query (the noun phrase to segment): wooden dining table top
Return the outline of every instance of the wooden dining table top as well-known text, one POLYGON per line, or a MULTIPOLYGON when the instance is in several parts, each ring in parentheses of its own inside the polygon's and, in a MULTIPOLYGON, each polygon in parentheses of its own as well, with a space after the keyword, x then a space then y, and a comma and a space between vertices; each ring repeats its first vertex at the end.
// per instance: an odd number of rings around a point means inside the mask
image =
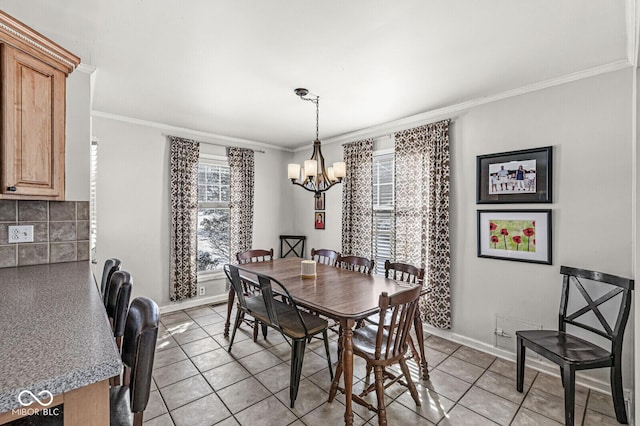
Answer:
POLYGON ((364 274, 318 263, 316 267, 316 278, 301 278, 301 258, 282 258, 269 261, 244 264, 238 266, 248 270, 270 276, 285 286, 298 305, 305 307, 334 319, 350 319, 357 320, 365 318, 378 311, 378 305, 379 295, 383 292, 393 294, 413 286, 404 282, 400 282, 381 276, 364 274))

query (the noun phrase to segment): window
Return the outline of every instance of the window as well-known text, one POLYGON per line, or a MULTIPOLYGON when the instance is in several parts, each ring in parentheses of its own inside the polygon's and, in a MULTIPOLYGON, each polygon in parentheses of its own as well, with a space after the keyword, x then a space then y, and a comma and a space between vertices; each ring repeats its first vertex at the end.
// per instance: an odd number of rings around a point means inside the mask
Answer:
POLYGON ((375 269, 376 273, 382 273, 384 270, 384 263, 386 259, 394 259, 395 250, 394 227, 394 154, 388 154, 374 155, 373 160, 373 206, 372 251, 375 262, 375 269))
POLYGON ((97 237, 97 203, 96 205, 97 197, 97 181, 98 139, 94 138, 91 142, 90 151, 90 258, 92 263, 97 263, 96 255, 97 237))
POLYGON ((200 158, 198 174, 198 240, 197 269, 199 274, 219 270, 229 261, 230 241, 230 231, 229 210, 230 176, 229 167, 225 161, 211 159, 207 158, 200 158))

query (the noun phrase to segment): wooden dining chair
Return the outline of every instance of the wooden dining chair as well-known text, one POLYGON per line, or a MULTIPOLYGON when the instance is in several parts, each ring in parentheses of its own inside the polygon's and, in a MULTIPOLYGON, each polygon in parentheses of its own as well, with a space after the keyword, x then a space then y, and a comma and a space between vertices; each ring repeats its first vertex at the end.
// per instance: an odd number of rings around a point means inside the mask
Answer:
POLYGON ((160 315, 157 304, 152 300, 144 297, 140 297, 133 300, 127 315, 122 350, 122 361, 124 365, 124 379, 123 386, 110 387, 110 425, 115 426, 143 426, 143 413, 147 406, 149 399, 160 315))
POLYGON ((274 256, 273 248, 268 250, 262 249, 251 249, 244 251, 239 252, 235 255, 239 264, 243 264, 257 262, 268 261, 273 260, 274 256))
POLYGON ((395 262, 390 262, 389 260, 385 260, 385 277, 396 280, 416 284, 423 284, 425 269, 416 267, 416 266, 410 264, 395 262))
POLYGON ((329 348, 327 330, 327 321, 309 313, 299 310, 295 302, 284 285, 274 278, 234 265, 225 265, 224 270, 237 292, 238 298, 238 310, 228 349, 231 352, 236 332, 242 320, 241 313, 253 316, 257 321, 274 329, 281 333, 284 337, 292 340, 291 351, 290 392, 290 405, 292 409, 297 396, 300 380, 307 339, 322 333, 331 380, 333 377, 333 373, 329 348), (259 287, 260 295, 245 296, 241 289, 243 281, 252 280, 259 287), (285 296, 286 303, 280 300, 279 296, 285 296))
MULTIPOLYGON (((361 357, 374 369, 375 382, 364 389, 359 395, 353 394, 351 400, 377 413, 379 425, 387 425, 386 410, 384 400, 384 390, 404 377, 411 395, 417 406, 421 405, 416 388, 412 380, 405 358, 408 348, 408 339, 417 307, 421 290, 421 286, 416 286, 389 296, 385 291, 379 297, 379 312, 378 325, 369 325, 353 330, 353 354, 361 357), (374 390, 377 397, 377 408, 366 401, 364 397, 374 390), (389 372, 385 368, 396 363, 400 365, 401 374, 396 375, 389 372), (389 325, 385 325, 387 312, 390 312, 389 325), (385 378, 390 380, 385 385, 385 378)), ((332 402, 339 387, 340 378, 343 372, 342 363, 339 359, 335 376, 330 389, 329 402, 332 402)))
POLYGON ((336 266, 337 261, 340 255, 340 253, 336 251, 328 249, 317 249, 311 248, 311 259, 319 263, 325 264, 331 266, 336 266))
POLYGON ((581 370, 606 367, 610 367, 611 390, 616 417, 619 423, 627 424, 622 382, 622 351, 624 330, 628 319, 634 286, 634 280, 599 272, 565 266, 561 266, 560 272, 563 276, 563 281, 560 306, 558 331, 548 330, 536 330, 516 331, 517 341, 517 376, 516 387, 518 392, 523 393, 525 358, 526 349, 530 349, 560 366, 560 373, 564 388, 565 410, 565 425, 572 426, 574 422, 575 398, 575 372, 581 370), (580 328, 609 340, 611 345, 609 350, 578 336, 567 333, 567 325, 580 328), (605 315, 609 312, 616 307, 616 315, 608 320, 605 315), (575 299, 582 299, 579 305, 575 299), (573 284, 576 288, 570 293, 573 284), (601 305, 609 302, 606 308, 601 305), (572 308, 569 313, 569 304, 572 308))
MULTIPOLYGON (((421 296, 425 295, 427 291, 423 285, 425 269, 414 266, 414 265, 386 260, 385 263, 385 277, 392 279, 422 286, 421 296)), ((416 314, 414 320, 414 327, 418 349, 411 336, 408 337, 408 343, 411 349, 412 357, 421 370, 421 378, 425 380, 429 380, 428 368, 424 346, 424 337, 419 310, 416 310, 416 314)), ((372 315, 365 319, 365 321, 372 324, 377 324, 378 319, 378 315, 372 315)), ((367 367, 366 374, 366 381, 368 382, 372 368, 367 367)), ((385 325, 390 324, 388 312, 386 319, 385 325)))
POLYGON ((355 256, 346 256, 338 255, 336 265, 340 268, 363 273, 371 275, 373 272, 375 263, 374 260, 363 257, 355 256))

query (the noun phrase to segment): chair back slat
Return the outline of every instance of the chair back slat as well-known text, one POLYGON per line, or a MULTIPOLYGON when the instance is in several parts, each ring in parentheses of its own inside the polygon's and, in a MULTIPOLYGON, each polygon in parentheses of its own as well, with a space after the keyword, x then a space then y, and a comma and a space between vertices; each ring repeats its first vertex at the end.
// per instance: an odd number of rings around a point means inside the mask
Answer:
POLYGON ((364 257, 356 256, 345 256, 339 255, 336 264, 339 268, 367 274, 371 275, 373 273, 374 265, 375 263, 373 259, 368 259, 364 257))
POLYGON ((311 248, 311 258, 318 263, 325 264, 331 266, 336 266, 340 253, 336 251, 328 249, 317 249, 311 248))
POLYGON ((563 266, 560 273, 564 275, 559 317, 559 327, 560 331, 566 331, 566 325, 570 324, 601 336, 611 341, 612 345, 612 351, 621 344, 630 309, 634 280, 599 272, 563 266), (617 310, 613 326, 605 317, 601 308, 604 303, 609 301, 620 295, 617 305, 617 310), (613 286, 613 288, 602 295, 594 299, 580 279, 589 280, 602 289, 613 286), (572 288, 576 289, 581 298, 581 305, 569 314, 569 298, 572 288), (584 321, 589 313, 593 314, 602 329, 597 328, 584 321))
POLYGON ((223 267, 224 272, 230 284, 233 289, 238 300, 238 304, 245 309, 247 306, 242 282, 239 276, 239 272, 237 268, 233 268, 228 264, 223 267))
POLYGON ((416 285, 407 290, 396 293, 390 296, 385 291, 380 295, 379 300, 380 315, 376 340, 375 355, 376 359, 391 359, 403 356, 407 350, 407 340, 409 336, 418 302, 421 290, 421 286, 416 285))

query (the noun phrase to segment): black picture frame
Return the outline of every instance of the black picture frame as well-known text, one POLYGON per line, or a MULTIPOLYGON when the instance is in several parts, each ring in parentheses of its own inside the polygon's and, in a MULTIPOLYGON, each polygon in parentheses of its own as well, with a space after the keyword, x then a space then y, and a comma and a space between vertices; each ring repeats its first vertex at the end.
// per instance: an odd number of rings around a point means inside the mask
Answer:
POLYGON ((552 265, 552 209, 515 209, 513 210, 477 210, 477 256, 480 257, 552 265))
POLYGON ((536 203, 552 203, 552 162, 553 146, 546 147, 490 154, 477 156, 477 181, 476 202, 480 204, 536 203), (523 172, 522 180, 519 170, 523 172), (498 176, 506 172, 506 176, 498 176))

